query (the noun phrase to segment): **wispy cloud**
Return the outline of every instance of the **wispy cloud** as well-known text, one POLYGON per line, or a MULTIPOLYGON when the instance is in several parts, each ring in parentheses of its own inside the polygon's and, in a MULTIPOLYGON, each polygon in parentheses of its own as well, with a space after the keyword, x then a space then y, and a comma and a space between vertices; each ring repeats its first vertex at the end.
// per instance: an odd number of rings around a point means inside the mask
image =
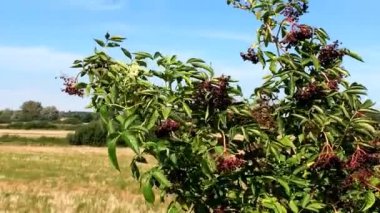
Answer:
POLYGON ((65 70, 71 66, 72 62, 76 59, 81 58, 81 55, 73 53, 69 53, 57 51, 46 47, 20 47, 4 46, 0 46, 0 64, 2 65, 1 69, 5 72, 22 73, 50 73, 57 72, 61 70, 65 70))
POLYGON ((125 4, 125 0, 71 0, 67 1, 69 4, 74 6, 83 8, 89 10, 117 10, 122 8, 125 4))
MULTIPOLYGON (((2 77, 0 79, 0 97, 4 100, 0 102, 0 108, 10 108, 17 109, 25 100, 32 100, 41 101, 43 105, 54 105, 63 110, 84 110, 88 100, 68 96, 61 92, 62 83, 59 79, 55 79, 55 77, 67 72, 72 64, 73 60, 83 58, 80 54, 59 51, 46 47, 22 47, 0 46, 0 60, 2 77)), ((72 70, 68 75, 75 75, 76 71, 72 70)))

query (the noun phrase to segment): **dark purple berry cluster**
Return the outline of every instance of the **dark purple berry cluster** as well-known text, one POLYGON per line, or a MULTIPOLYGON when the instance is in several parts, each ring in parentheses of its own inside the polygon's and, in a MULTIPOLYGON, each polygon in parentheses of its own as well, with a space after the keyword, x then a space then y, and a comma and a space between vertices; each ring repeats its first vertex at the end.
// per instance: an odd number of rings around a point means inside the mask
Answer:
POLYGON ((164 121, 159 126, 155 132, 156 136, 160 138, 160 137, 164 137, 169 135, 170 132, 176 131, 180 128, 180 124, 177 122, 171 119, 168 119, 164 121))
POLYGON ((334 91, 338 91, 339 89, 339 80, 335 79, 332 79, 328 81, 327 85, 330 90, 334 91))
POLYGON ((332 44, 324 46, 324 47, 320 50, 318 58, 322 66, 327 67, 329 67, 339 60, 342 60, 342 58, 344 55, 344 51, 340 49, 339 48, 339 42, 337 41, 332 44))
POLYGON ((310 27, 310 26, 302 24, 303 25, 300 25, 294 24, 291 31, 286 35, 283 41, 280 42, 283 43, 287 44, 286 49, 288 49, 292 47, 293 46, 295 46, 300 43, 298 42, 304 41, 308 39, 312 38, 313 34, 313 28, 310 27))
POLYGON ((318 157, 312 168, 316 170, 321 170, 338 169, 340 170, 343 166, 343 162, 338 158, 334 151, 332 147, 329 143, 326 143, 322 148, 321 152, 318 157))
POLYGON ((71 77, 61 76, 60 79, 61 79, 65 82, 63 84, 65 88, 61 89, 61 91, 66 93, 70 95, 76 95, 80 97, 83 97, 84 93, 84 91, 83 89, 79 89, 76 87, 77 83, 77 79, 73 77, 71 77))
POLYGON ((285 16, 287 21, 290 22, 296 22, 298 21, 300 16, 307 12, 308 7, 307 3, 297 0, 296 4, 291 2, 293 1, 289 0, 289 2, 286 7, 282 10, 281 14, 285 16))
POLYGON ((201 82, 197 85, 197 89, 194 93, 194 97, 193 108, 207 109, 208 106, 210 112, 212 112, 216 109, 222 110, 226 110, 232 102, 232 100, 228 93, 228 88, 230 76, 222 76, 213 81, 209 80, 205 80, 201 82))
POLYGON ((217 169, 220 173, 227 172, 231 172, 236 170, 242 167, 245 163, 245 162, 243 159, 239 158, 234 155, 229 155, 231 156, 226 156, 220 157, 217 161, 217 169))
POLYGON ((320 98, 323 93, 323 91, 321 87, 315 82, 307 85, 306 87, 298 88, 296 95, 296 100, 300 101, 301 102, 307 102, 313 99, 315 99, 320 98))
POLYGON ((252 62, 253 64, 257 64, 259 62, 259 58, 257 54, 253 48, 249 48, 246 53, 241 52, 240 54, 243 60, 246 61, 247 61, 247 60, 252 62))

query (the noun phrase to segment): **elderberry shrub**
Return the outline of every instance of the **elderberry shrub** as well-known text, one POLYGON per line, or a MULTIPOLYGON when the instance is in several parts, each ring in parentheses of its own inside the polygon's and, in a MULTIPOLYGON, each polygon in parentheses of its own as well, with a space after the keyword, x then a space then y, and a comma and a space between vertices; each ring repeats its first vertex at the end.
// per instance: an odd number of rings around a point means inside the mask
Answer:
MULTIPOLYGON (((369 114, 379 114, 370 100, 364 99, 365 87, 357 83, 350 84, 345 77, 350 74, 339 65, 344 54, 360 60, 353 52, 339 49, 337 42, 329 45, 329 35, 321 28, 311 27, 305 24, 298 24, 298 20, 307 8, 307 0, 251 0, 228 0, 228 3, 252 13, 261 22, 256 41, 246 53, 241 54, 242 58, 253 63, 260 63, 268 73, 264 78, 264 83, 254 90, 250 97, 241 95, 240 88, 231 86, 229 77, 223 76, 216 78, 213 69, 200 59, 192 58, 186 61, 179 60, 174 56, 165 56, 158 52, 154 54, 143 52, 130 53, 127 49, 121 49, 131 63, 114 60, 101 50, 77 65, 87 67, 99 64, 95 71, 84 68, 78 76, 88 76, 88 87, 92 96, 92 103, 109 130, 109 154, 112 163, 118 168, 115 147, 112 142, 121 139, 125 140, 136 154, 131 163, 132 175, 140 182, 145 199, 151 203, 155 203, 154 188, 160 191, 162 201, 168 193, 173 201, 168 208, 168 212, 193 211, 197 213, 208 212, 297 212, 301 211, 320 212, 343 212, 376 211, 379 205, 376 199, 379 189, 380 178, 376 166, 379 162, 380 150, 373 142, 380 127, 376 125, 369 114), (140 168, 136 156, 150 155, 155 159, 150 167, 140 168), (131 69, 140 71, 131 77, 131 69), (280 34, 284 39, 282 43, 278 40, 280 34), (242 100, 240 105, 233 100, 242 100)), ((117 46, 120 38, 107 35, 105 42, 97 41, 100 47, 117 46)))

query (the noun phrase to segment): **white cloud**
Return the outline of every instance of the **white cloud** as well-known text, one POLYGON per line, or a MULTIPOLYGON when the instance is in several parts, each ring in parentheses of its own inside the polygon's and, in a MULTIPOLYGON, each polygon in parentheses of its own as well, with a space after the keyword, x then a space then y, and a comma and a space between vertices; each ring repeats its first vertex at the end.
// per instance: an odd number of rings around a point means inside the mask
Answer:
POLYGON ((0 60, 1 68, 4 72, 25 73, 59 73, 59 71, 65 70, 71 66, 72 62, 76 59, 83 58, 79 54, 62 52, 50 49, 46 47, 14 47, 0 46, 0 60))

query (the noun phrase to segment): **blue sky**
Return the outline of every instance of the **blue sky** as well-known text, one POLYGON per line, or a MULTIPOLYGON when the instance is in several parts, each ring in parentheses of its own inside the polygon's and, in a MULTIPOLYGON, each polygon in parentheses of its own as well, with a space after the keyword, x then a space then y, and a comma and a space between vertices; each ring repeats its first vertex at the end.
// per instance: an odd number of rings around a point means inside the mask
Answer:
MULTIPOLYGON (((102 38, 106 32, 127 36, 125 46, 134 51, 141 50, 151 52, 158 50, 166 54, 178 54, 180 58, 199 57, 212 64, 216 72, 231 75, 240 81, 245 92, 249 93, 260 84, 264 72, 259 67, 242 61, 239 52, 246 50, 254 39, 258 23, 250 13, 228 7, 224 0, 194 0, 190 1, 178 0, 35 0, 13 0, 2 2, 0 9, 0 68, 2 75, 0 79, 0 109, 7 108, 17 109, 25 100, 38 100, 45 106, 54 105, 63 110, 84 110, 89 100, 68 96, 60 92, 61 82, 54 78, 64 73, 74 75, 76 71, 70 68, 72 60, 84 57, 92 52, 94 45, 93 38, 102 38)), ((310 12, 300 22, 325 28, 333 39, 339 39, 344 46, 361 54, 367 63, 362 63, 347 59, 344 66, 352 73, 351 80, 365 84, 368 88, 370 98, 380 103, 380 65, 380 42, 377 37, 380 32, 378 10, 380 1, 371 0, 361 6, 355 0, 310 0, 310 12)))

